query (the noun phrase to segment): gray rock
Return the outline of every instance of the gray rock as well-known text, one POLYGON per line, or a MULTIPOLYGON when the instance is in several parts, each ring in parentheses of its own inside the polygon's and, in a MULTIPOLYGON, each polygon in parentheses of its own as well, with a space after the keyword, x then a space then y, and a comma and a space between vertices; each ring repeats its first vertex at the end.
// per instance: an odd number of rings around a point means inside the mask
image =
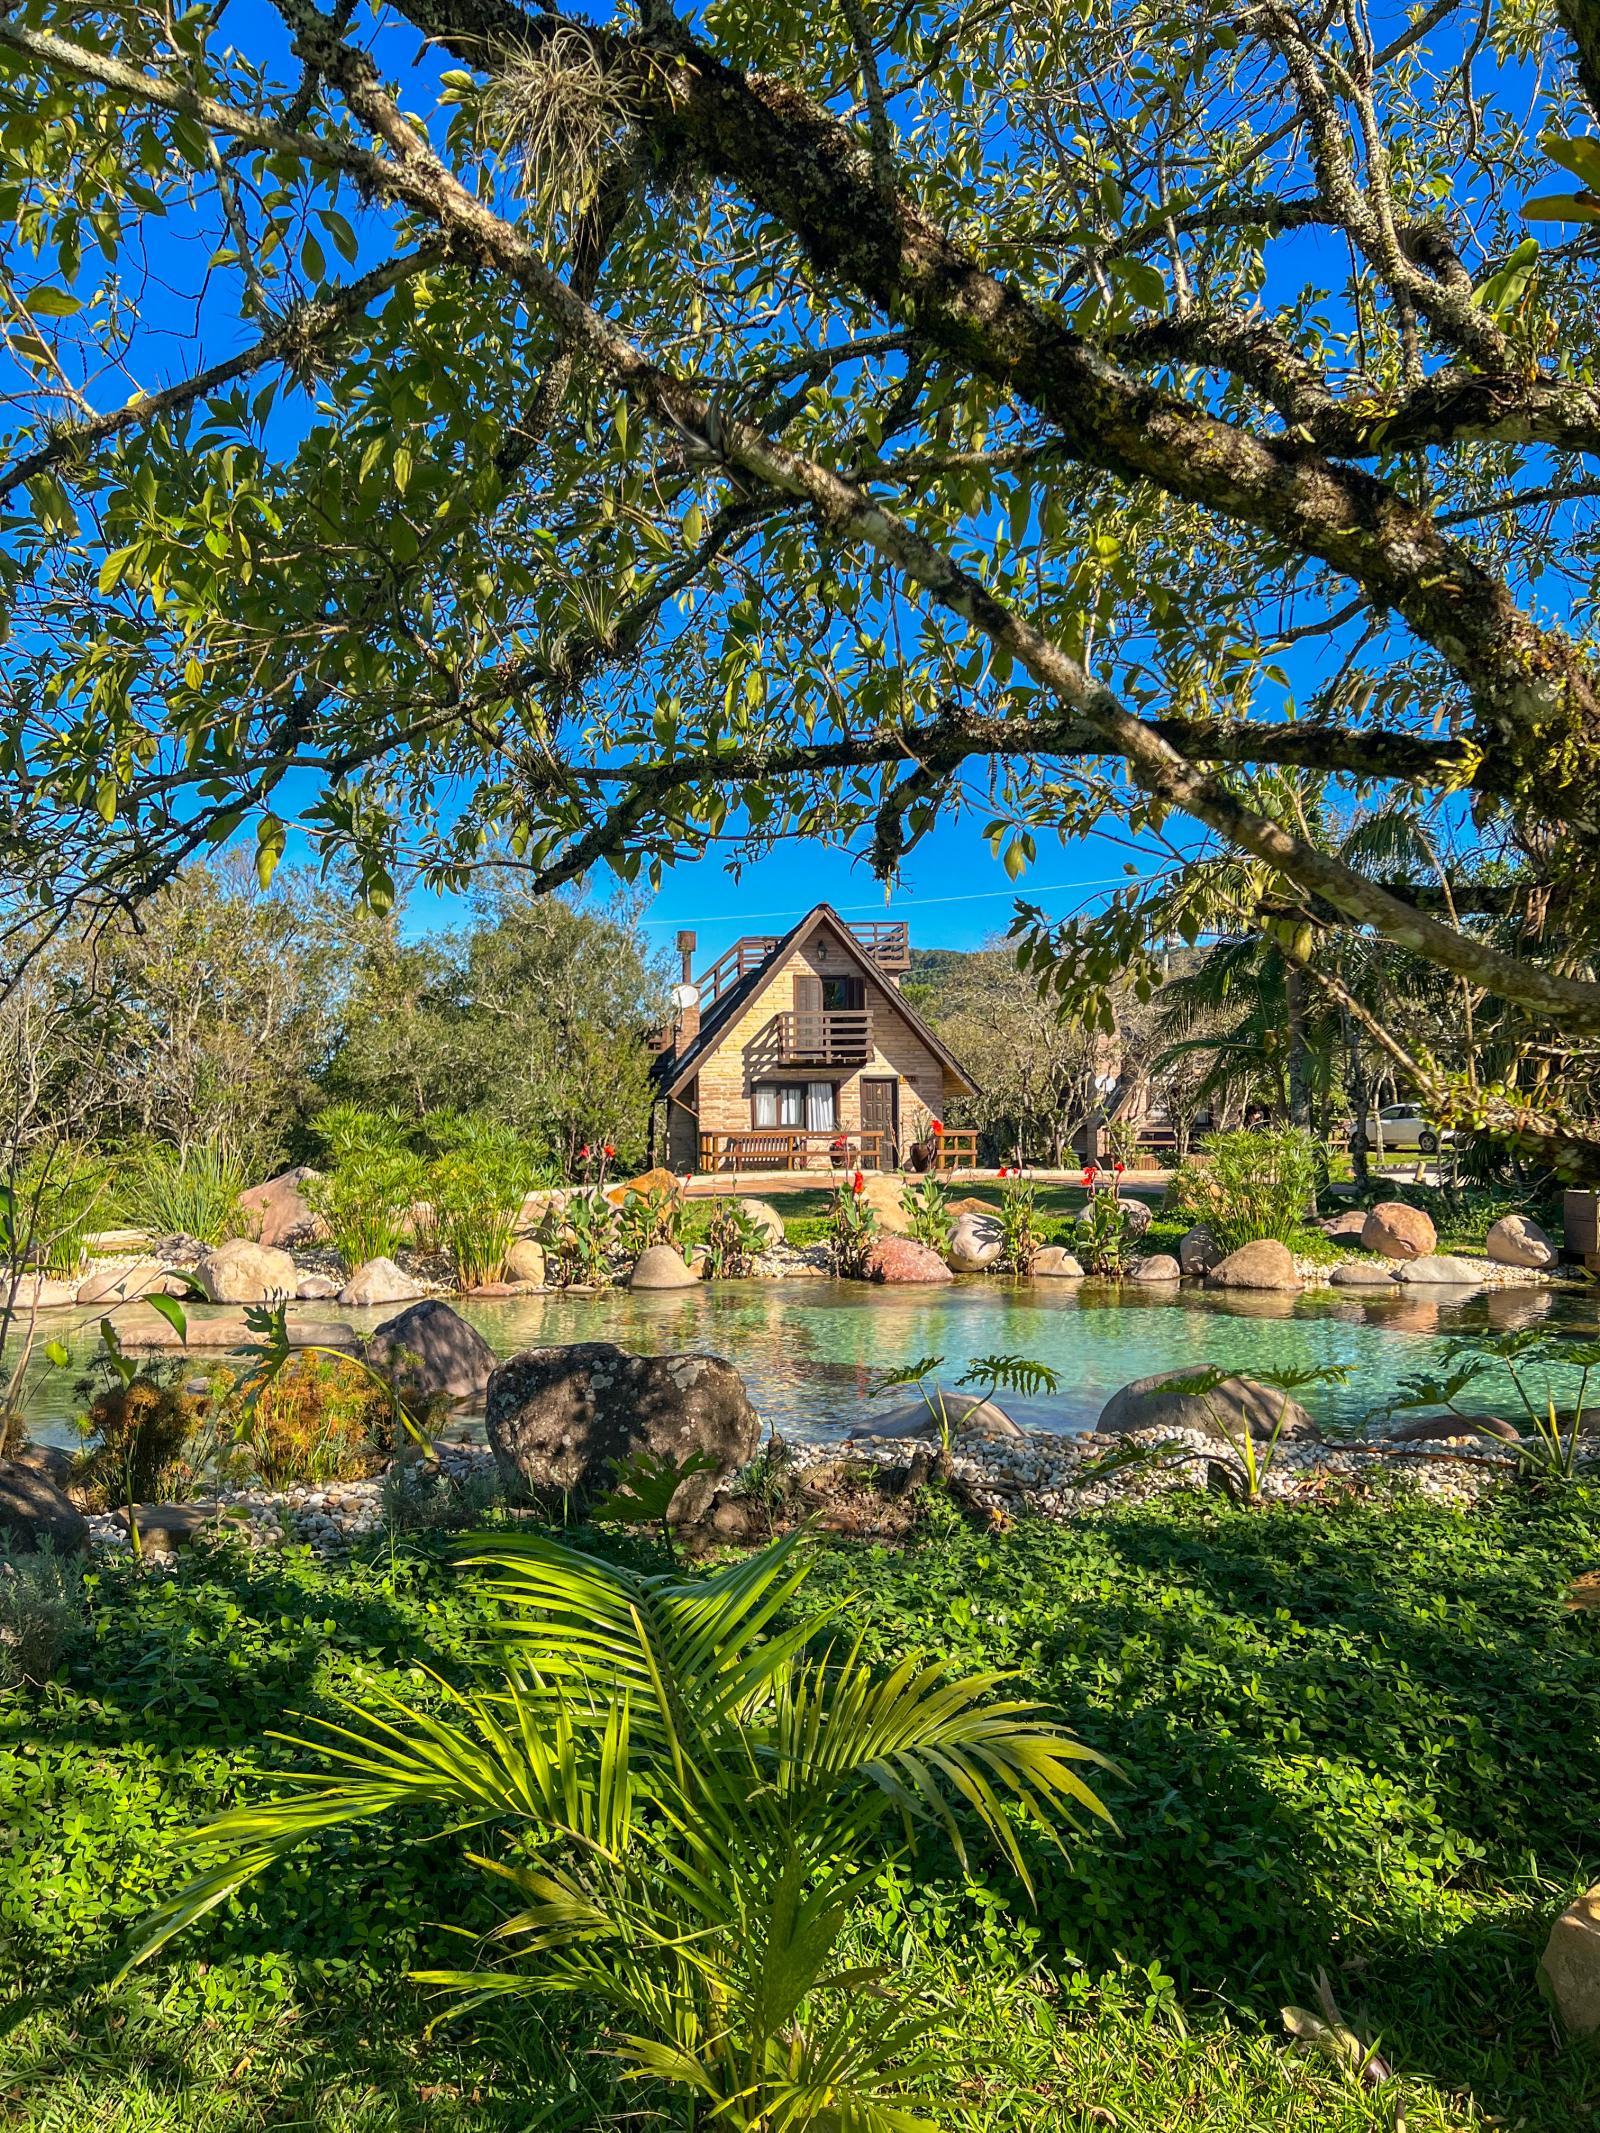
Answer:
POLYGON ((1080 1280, 1086 1277, 1080 1261, 1062 1246, 1052 1245, 1044 1248, 1035 1256, 1030 1272, 1034 1279, 1061 1279, 1080 1280))
POLYGON ((445 1397, 453 1400, 473 1397, 484 1390, 495 1367, 495 1353, 479 1331, 442 1299, 432 1298, 419 1301, 375 1329, 366 1346, 367 1360, 392 1378, 407 1398, 445 1397))
POLYGON ((1429 1255, 1414 1260, 1401 1262, 1395 1269, 1395 1280, 1404 1285, 1478 1287, 1483 1285, 1485 1277, 1483 1268, 1457 1256, 1449 1255, 1429 1255))
POLYGON ((159 1260, 141 1260, 132 1267, 105 1268, 89 1274, 77 1287, 75 1300, 79 1305, 108 1304, 156 1293, 167 1293, 166 1285, 171 1278, 159 1260))
POLYGON ((640 1254, 629 1277, 629 1288, 644 1290, 672 1290, 697 1286, 701 1277, 688 1265, 680 1252, 670 1244, 658 1243, 648 1247, 640 1254))
POLYGON ((585 1505, 611 1486, 617 1464, 643 1450, 681 1463, 698 1451, 714 1461, 713 1471, 695 1476, 680 1489, 671 1509, 675 1520, 695 1520, 709 1503, 717 1481, 749 1461, 759 1445, 760 1421, 739 1374, 727 1360, 705 1354, 631 1355, 606 1342, 527 1350, 497 1367, 489 1379, 485 1410, 487 1438, 506 1486, 553 1504, 585 1505))
POLYGON ((206 1252, 194 1267, 195 1278, 207 1298, 214 1303, 251 1304, 287 1300, 295 1296, 300 1277, 292 1257, 285 1251, 241 1239, 230 1239, 206 1252))
POLYGON ((0 1287, 0 1310, 4 1309, 9 1300, 17 1316, 24 1316, 36 1309, 41 1311, 72 1307, 77 1299, 77 1284, 73 1281, 36 1274, 25 1274, 18 1280, 13 1297, 8 1277, 0 1287))
POLYGON ((533 1238, 519 1237, 513 1240, 505 1265, 505 1278, 510 1282, 543 1286, 546 1280, 546 1256, 543 1246, 533 1238))
POLYGON ((283 1248, 320 1242, 327 1237, 326 1223, 306 1199, 303 1188, 306 1182, 320 1175, 313 1169, 302 1164, 242 1192, 239 1203, 257 1240, 265 1246, 283 1248))
POLYGON ((1155 1254, 1138 1261, 1134 1266, 1129 1277, 1134 1283, 1159 1286, 1180 1282, 1182 1276, 1182 1269, 1177 1258, 1167 1254, 1155 1254))
MULTIPOLYGON (((219 1506, 214 1503, 157 1503, 134 1506, 134 1516, 143 1545, 171 1553, 191 1544, 197 1535, 219 1519, 219 1506)), ((125 1507, 112 1514, 114 1521, 126 1535, 128 1529, 128 1515, 125 1507)))
MULTIPOLYGON (((1020 1441, 1025 1434, 997 1402, 962 1393, 948 1393, 943 1401, 944 1417, 951 1434, 1020 1441)), ((943 1435, 939 1415, 920 1399, 876 1417, 870 1410, 851 1429, 849 1435, 889 1438, 938 1439, 943 1435)), ((939 1408, 938 1394, 933 1393, 934 1409, 939 1408)))
POLYGON ((346 1307, 360 1307, 412 1301, 425 1293, 423 1285, 406 1273, 391 1258, 379 1257, 358 1267, 339 1294, 338 1301, 346 1307))
MULTIPOLYGON (((1222 1439, 1231 1428, 1241 1434, 1246 1425, 1257 1438, 1270 1438, 1284 1409, 1285 1394, 1243 1376, 1228 1377, 1207 1395, 1170 1391, 1172 1383, 1198 1373, 1181 1370, 1161 1373, 1130 1382, 1111 1397, 1095 1424, 1098 1433, 1118 1437, 1137 1430, 1194 1430, 1222 1439)), ((1310 1415, 1290 1397, 1282 1434, 1283 1440, 1315 1441, 1320 1434, 1310 1415)))
POLYGON ((1380 1260, 1344 1262, 1333 1269, 1330 1278, 1333 1285, 1342 1288, 1393 1288, 1395 1280, 1394 1268, 1391 1262, 1380 1260))
POLYGON ((1292 1254, 1287 1246, 1275 1240, 1258 1239, 1243 1245, 1216 1263, 1207 1276, 1208 1283, 1213 1287, 1279 1292, 1297 1291, 1301 1285, 1292 1254))
POLYGON ((329 1275, 313 1273, 302 1277, 297 1286, 296 1294, 298 1299, 304 1301, 317 1301, 331 1299, 337 1295, 341 1285, 337 1279, 329 1275))
POLYGON ((1499 1219, 1488 1230, 1486 1240, 1487 1257, 1493 1262, 1513 1267, 1540 1270, 1552 1268, 1559 1263, 1559 1251, 1547 1232, 1529 1215, 1510 1215, 1499 1219))
POLYGON ((1208 1226, 1202 1223, 1191 1228, 1180 1240, 1177 1255, 1181 1273, 1186 1276, 1204 1276, 1225 1257, 1221 1246, 1208 1226))
POLYGON ((1367 1220, 1366 1210, 1358 1207, 1350 1207, 1342 1210, 1326 1218, 1317 1225, 1328 1238, 1353 1245, 1359 1243, 1367 1220))
POLYGON ((35 1553, 42 1541, 48 1541, 58 1553, 81 1552, 89 1543, 88 1522, 56 1483, 34 1466, 17 1461, 0 1461, 0 1536, 19 1552, 35 1553))
POLYGON ((1439 1441, 1456 1438, 1479 1437, 1514 1443, 1519 1441, 1520 1433, 1514 1424, 1500 1417, 1488 1414, 1457 1415, 1452 1412, 1408 1417, 1389 1430, 1389 1441, 1397 1443, 1439 1441))
POLYGON ((984 1271, 998 1264, 1003 1252, 1003 1233, 1001 1223, 995 1215, 987 1213, 964 1212, 954 1220, 945 1260, 952 1271, 969 1273, 984 1271))
POLYGON ((769 1246, 782 1246, 786 1240, 782 1219, 777 1210, 768 1202, 755 1198, 740 1198, 737 1204, 745 1216, 762 1230, 769 1246))

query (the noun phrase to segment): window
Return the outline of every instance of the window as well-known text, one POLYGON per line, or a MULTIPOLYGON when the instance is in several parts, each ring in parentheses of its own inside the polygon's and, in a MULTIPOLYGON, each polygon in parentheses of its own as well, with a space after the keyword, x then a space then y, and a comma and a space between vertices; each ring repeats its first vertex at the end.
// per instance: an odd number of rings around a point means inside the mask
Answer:
POLYGON ((862 978, 849 976, 829 976, 821 978, 822 1008, 826 1012, 859 1010, 865 1006, 865 987, 862 978))
POLYGON ((758 1085, 753 1091, 753 1124, 757 1128, 833 1131, 836 1123, 836 1090, 831 1082, 758 1085))

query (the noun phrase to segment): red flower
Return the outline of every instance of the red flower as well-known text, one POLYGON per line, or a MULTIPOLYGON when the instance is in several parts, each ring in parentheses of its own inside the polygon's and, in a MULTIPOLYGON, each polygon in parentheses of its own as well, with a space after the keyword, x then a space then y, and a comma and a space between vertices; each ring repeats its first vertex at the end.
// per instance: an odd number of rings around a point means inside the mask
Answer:
POLYGON ((1097 1166, 1091 1163, 1085 1166, 1082 1172, 1082 1182, 1087 1186, 1092 1184, 1096 1174, 1097 1166))
POLYGON ((998 1168, 997 1174, 998 1178, 1004 1179, 1010 1174, 1006 1166, 1002 1165, 998 1168))
POLYGON ((588 1160, 590 1156, 591 1152, 590 1148, 588 1144, 584 1144, 580 1149, 578 1153, 581 1160, 588 1160))
POLYGON ((933 1118, 930 1122, 930 1130, 934 1136, 942 1136, 945 1130, 942 1121, 933 1118))
POLYGON ((865 1181, 864 1174, 858 1169, 854 1174, 852 1181, 852 1191, 859 1195, 864 1189, 865 1181))
POLYGON ((1124 1175, 1125 1166, 1120 1160, 1113 1165, 1115 1174, 1118 1176, 1124 1175))
POLYGON ((606 1158, 614 1158, 616 1151, 614 1145, 608 1143, 604 1145, 602 1152, 606 1158))

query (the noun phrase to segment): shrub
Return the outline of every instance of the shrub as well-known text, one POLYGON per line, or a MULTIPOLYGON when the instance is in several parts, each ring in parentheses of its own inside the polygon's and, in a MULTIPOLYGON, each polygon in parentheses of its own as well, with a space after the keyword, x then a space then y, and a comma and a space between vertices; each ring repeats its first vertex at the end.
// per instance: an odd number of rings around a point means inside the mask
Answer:
POLYGON ((74 1559, 58 1557, 47 1541, 33 1554, 14 1554, 0 1542, 0 1684, 40 1687, 48 1681, 85 1624, 82 1567, 74 1559))
POLYGON ((238 1393, 227 1402, 226 1411, 234 1426, 233 1465, 247 1467, 265 1488, 318 1484, 367 1476, 382 1466, 394 1439, 394 1396, 374 1374, 354 1359, 306 1352, 293 1356, 263 1382, 248 1402, 238 1393))
POLYGON ((999 1216, 1002 1234, 1002 1247, 1004 1260, 1019 1275, 1027 1276, 1044 1242, 1044 1230, 1038 1213, 1036 1188, 1032 1181, 1015 1178, 1003 1184, 999 1216))
POLYGON ((944 1257, 948 1252, 954 1225, 948 1211, 948 1191, 930 1172, 904 1191, 903 1200, 911 1237, 944 1257))
POLYGON ((720 1203, 712 1213, 706 1227, 704 1241, 706 1246, 709 1275, 714 1279, 739 1278, 748 1275, 754 1263, 769 1247, 767 1230, 733 1201, 720 1203))
POLYGON ((1297 1243, 1315 1204, 1320 1150, 1312 1135, 1299 1128, 1278 1127, 1214 1134, 1205 1143, 1205 1161, 1188 1160, 1177 1169, 1169 1189, 1171 1203, 1193 1222, 1205 1222, 1226 1253, 1258 1239, 1272 1239, 1288 1245, 1297 1243))
POLYGON ((866 1254, 877 1233, 878 1225, 876 1211, 862 1196, 864 1177, 858 1170, 836 1189, 828 1218, 828 1244, 834 1271, 844 1278, 861 1278, 865 1271, 866 1254))
POLYGON ((1131 1240, 1130 1225, 1126 1209, 1113 1190, 1098 1190, 1090 1195, 1088 1220, 1077 1226, 1074 1248, 1086 1270, 1093 1275, 1110 1279, 1119 1278, 1126 1270, 1131 1240))
POLYGON ((131 1224, 154 1235, 184 1234, 210 1246, 240 1232, 239 1196, 245 1182, 241 1168, 218 1146, 208 1145, 182 1153, 171 1147, 153 1146, 136 1157, 119 1190, 121 1210, 131 1224))
POLYGON ((149 1366, 125 1382, 119 1378, 99 1388, 77 1426, 90 1443, 78 1466, 81 1480, 100 1502, 122 1504, 180 1497, 194 1485, 198 1465, 190 1450, 205 1418, 208 1404, 176 1381, 176 1374, 188 1365, 149 1366))
POLYGON ((625 1254, 632 1260, 654 1244, 664 1243, 677 1248, 681 1246, 683 1226, 683 1200, 677 1189, 657 1186, 645 1192, 629 1191, 618 1213, 617 1228, 619 1241, 625 1254))
POLYGON ((509 1129, 490 1122, 434 1118, 425 1127, 442 1146, 425 1171, 421 1189, 431 1213, 431 1240, 450 1260, 457 1284, 466 1289, 503 1278, 523 1200, 535 1171, 534 1157, 523 1140, 509 1129))
POLYGON ((332 1247, 349 1270, 377 1257, 393 1257, 411 1235, 411 1210, 423 1191, 423 1168, 420 1158, 410 1151, 374 1147, 349 1151, 330 1171, 306 1179, 303 1188, 308 1202, 325 1221, 332 1247))

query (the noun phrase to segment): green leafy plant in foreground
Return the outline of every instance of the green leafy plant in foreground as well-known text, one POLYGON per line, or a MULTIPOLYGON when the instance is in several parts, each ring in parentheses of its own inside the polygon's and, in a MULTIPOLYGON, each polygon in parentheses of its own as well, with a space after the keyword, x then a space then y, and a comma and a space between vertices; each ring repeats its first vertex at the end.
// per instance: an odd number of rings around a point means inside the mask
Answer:
POLYGON ((1478 1334, 1452 1342, 1443 1352, 1439 1372, 1411 1375, 1385 1404, 1383 1412, 1440 1409, 1460 1416, 1469 1428, 1478 1416, 1457 1406, 1461 1395, 1479 1384, 1498 1367, 1510 1381, 1525 1419, 1525 1432, 1515 1450, 1524 1470, 1546 1479, 1571 1482, 1580 1468, 1579 1447, 1588 1386, 1600 1363, 1600 1342, 1531 1327, 1498 1334, 1478 1334), (1559 1385, 1551 1371, 1569 1373, 1571 1402, 1558 1401, 1559 1385), (1534 1370, 1544 1373, 1536 1386, 1531 1378, 1534 1370))
POLYGON ((512 1997, 571 1993, 604 2010, 608 2045, 628 2075, 671 2085, 684 2101, 684 2124, 789 2133, 810 2127, 905 2133, 920 2123, 935 2066, 930 2012, 890 1989, 888 1969, 851 1964, 840 1945, 882 1872, 885 1825, 938 1827, 964 1859, 960 1804, 1027 1884, 1016 1817, 1056 1835, 1076 1810, 1107 1818, 1080 1769, 1104 1761, 1034 1702, 997 1697, 1001 1675, 910 1659, 878 1674, 858 1651, 821 1645, 834 1609, 809 1609, 780 1630, 813 1561, 797 1535, 703 1579, 627 1570, 530 1534, 473 1543, 464 1560, 487 1573, 501 1609, 484 1685, 450 1692, 442 1712, 418 1707, 397 1691, 300 1745, 320 1763, 287 1795, 223 1815, 201 1833, 215 1860, 155 1914, 140 1953, 146 1956, 309 1838, 422 1805, 477 1833, 468 1856, 505 1891, 513 1907, 487 1939, 483 1966, 416 1973, 465 2009, 512 1997))
POLYGON ((717 1471, 717 1460, 697 1450, 680 1464, 671 1454, 658 1456, 646 1448, 616 1465, 612 1490, 591 1508, 590 1516, 598 1523, 610 1522, 653 1528, 669 1560, 676 1558, 676 1547, 668 1514, 680 1487, 694 1476, 717 1471))
POLYGON ((1059 1375, 1046 1365, 1024 1357, 998 1354, 974 1358, 956 1382, 957 1388, 973 1388, 968 1398, 955 1400, 935 1378, 945 1358, 932 1355, 882 1373, 870 1389, 869 1397, 907 1386, 915 1386, 927 1408, 943 1450, 948 1454, 952 1435, 960 1429, 969 1415, 1003 1388, 1034 1399, 1042 1392, 1057 1390, 1059 1375))
POLYGON ((953 1232, 953 1221, 948 1211, 948 1190, 930 1171, 906 1187, 903 1194, 903 1204, 910 1238, 937 1252, 942 1259, 948 1252, 953 1232))

